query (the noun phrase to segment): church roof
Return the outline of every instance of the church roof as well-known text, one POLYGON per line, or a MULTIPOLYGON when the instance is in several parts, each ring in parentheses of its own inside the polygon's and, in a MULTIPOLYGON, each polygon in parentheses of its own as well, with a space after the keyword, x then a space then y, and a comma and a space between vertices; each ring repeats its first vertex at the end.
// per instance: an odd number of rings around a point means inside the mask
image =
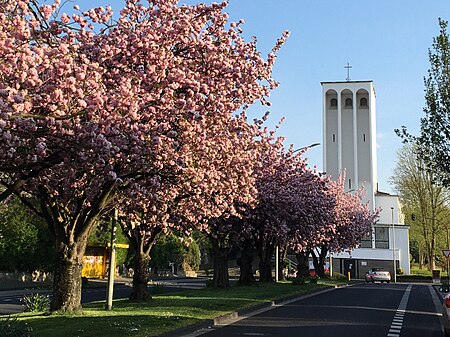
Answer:
POLYGON ((387 196, 398 197, 398 195, 394 194, 389 194, 391 193, 384 192, 377 190, 375 194, 377 196, 387 196))
POLYGON ((361 80, 357 81, 329 81, 319 82, 323 85, 324 84, 328 84, 345 83, 362 83, 373 82, 373 80, 361 80))

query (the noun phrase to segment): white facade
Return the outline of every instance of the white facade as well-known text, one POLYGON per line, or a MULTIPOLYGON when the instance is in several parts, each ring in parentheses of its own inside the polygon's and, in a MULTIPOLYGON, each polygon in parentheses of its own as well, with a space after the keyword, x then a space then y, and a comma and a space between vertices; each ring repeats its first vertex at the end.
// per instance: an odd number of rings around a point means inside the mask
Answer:
POLYGON ((372 81, 347 81, 345 82, 322 82, 323 102, 323 142, 324 146, 323 165, 325 173, 335 179, 344 171, 346 175, 345 184, 346 191, 352 191, 364 185, 366 192, 366 198, 371 209, 380 208, 380 216, 379 220, 372 230, 372 235, 364 241, 361 248, 356 249, 350 253, 337 254, 334 258, 346 260, 344 264, 348 267, 357 269, 357 275, 361 275, 365 268, 373 267, 375 262, 382 265, 391 261, 393 270, 393 260, 395 255, 397 266, 403 269, 408 275, 410 271, 409 254, 409 227, 404 225, 404 221, 398 197, 377 191, 376 121, 376 94, 372 81), (394 226, 395 236, 392 231, 394 226))
POLYGON ((376 95, 372 81, 353 81, 349 82, 322 82, 323 91, 324 151, 324 171, 334 179, 345 169, 346 177, 345 190, 350 191, 356 189, 363 184, 366 190, 366 196, 371 208, 375 208, 375 198, 377 177, 376 166, 376 110, 375 99, 376 95))

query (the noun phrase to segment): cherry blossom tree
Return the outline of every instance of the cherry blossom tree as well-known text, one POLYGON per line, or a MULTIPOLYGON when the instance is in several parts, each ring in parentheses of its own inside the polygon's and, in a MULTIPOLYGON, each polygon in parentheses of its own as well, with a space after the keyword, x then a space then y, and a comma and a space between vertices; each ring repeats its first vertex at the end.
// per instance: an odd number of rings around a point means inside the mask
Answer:
POLYGON ((187 165, 191 171, 173 178, 158 182, 159 188, 156 197, 148 198, 143 194, 126 201, 125 211, 127 215, 123 224, 136 251, 132 293, 130 299, 141 301, 151 298, 147 288, 148 273, 146 271, 151 258, 150 251, 159 233, 164 234, 174 231, 180 235, 180 239, 189 245, 189 237, 194 230, 204 232, 211 241, 214 251, 215 274, 214 278, 216 287, 228 287, 227 245, 223 242, 229 242, 230 225, 235 221, 239 213, 235 203, 250 203, 255 193, 252 172, 254 140, 254 127, 246 122, 245 115, 236 117, 230 116, 229 121, 222 120, 221 125, 209 124, 198 138, 208 142, 197 142, 190 144, 190 154, 194 159, 191 165, 187 165))
POLYGON ((327 239, 327 234, 333 232, 335 226, 332 224, 333 212, 336 202, 335 198, 328 190, 327 178, 323 176, 314 169, 308 169, 305 162, 299 162, 298 164, 302 169, 303 175, 294 176, 291 183, 291 187, 295 196, 290 207, 294 212, 289 224, 289 229, 287 237, 287 247, 295 252, 298 263, 297 268, 297 277, 304 277, 309 275, 309 263, 308 261, 311 250, 320 243, 327 239))
POLYGON ((318 276, 323 277, 325 273, 324 270, 325 259, 329 251, 336 252, 349 251, 360 245, 362 238, 370 232, 372 227, 378 220, 379 210, 370 210, 368 204, 363 201, 365 194, 364 187, 360 188, 353 193, 344 191, 345 181, 345 172, 338 177, 337 181, 330 180, 328 184, 328 190, 330 194, 334 196, 336 200, 336 204, 333 211, 333 218, 331 223, 331 227, 324 228, 324 232, 323 240, 317 244, 318 249, 312 249, 311 254, 313 258, 315 269, 318 276))
MULTIPOLYGON (((24 203, 47 221, 55 237, 58 261, 55 271, 52 310, 73 311, 81 308, 81 261, 92 227, 118 202, 126 199, 135 200, 143 195, 148 200, 158 200, 163 182, 183 186, 170 200, 184 200, 177 205, 181 211, 195 204, 194 211, 185 213, 184 218, 192 223, 221 215, 234 201, 226 192, 235 187, 244 187, 237 192, 243 200, 251 197, 251 168, 233 169, 234 162, 223 162, 222 153, 235 150, 232 140, 246 138, 241 123, 232 130, 233 119, 229 115, 259 100, 266 105, 269 92, 278 84, 270 77, 276 50, 284 43, 284 35, 264 60, 256 49, 256 39, 246 43, 240 34, 242 22, 227 24, 226 3, 209 5, 177 6, 175 0, 153 0, 145 7, 139 0, 127 0, 118 20, 113 22, 111 7, 80 11, 76 4, 74 15, 60 14, 59 0, 51 4, 39 5, 38 0, 5 0, 0 3, 0 162, 1 182, 5 189, 0 196, 2 201, 12 194, 19 196, 24 203), (217 140, 210 142, 211 134, 221 129, 225 122, 229 140, 221 145, 217 140), (30 202, 28 196, 36 196, 40 204, 30 202), (184 199, 185 191, 193 196, 184 199), (231 179, 222 180, 225 174, 231 179)), ((238 150, 233 158, 240 158, 238 150)), ((249 160, 244 156, 240 163, 249 160)))
POLYGON ((260 139, 258 145, 258 157, 255 163, 255 171, 257 194, 256 206, 247 210, 244 218, 247 224, 242 241, 242 247, 246 248, 241 251, 241 282, 246 283, 251 283, 251 259, 248 255, 252 248, 256 249, 260 262, 259 266, 260 280, 268 282, 272 281, 272 258, 277 244, 281 249, 283 254, 288 244, 295 247, 297 251, 305 250, 306 245, 320 240, 322 234, 317 229, 319 224, 328 223, 330 219, 330 210, 334 204, 334 200, 326 192, 326 183, 317 172, 309 169, 303 156, 305 151, 294 153, 292 146, 287 151, 283 146, 284 138, 275 136, 275 130, 270 132, 265 128, 259 133, 260 139))

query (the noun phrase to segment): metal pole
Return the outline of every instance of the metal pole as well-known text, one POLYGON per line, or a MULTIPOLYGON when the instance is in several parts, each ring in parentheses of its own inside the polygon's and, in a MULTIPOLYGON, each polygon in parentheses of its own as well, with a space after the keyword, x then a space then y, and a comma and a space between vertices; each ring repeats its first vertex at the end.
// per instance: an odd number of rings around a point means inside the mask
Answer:
POLYGON ((396 262, 395 245, 395 234, 394 217, 394 207, 391 207, 392 226, 393 240, 392 247, 393 255, 393 259, 394 277, 394 283, 396 283, 396 262))
MULTIPOLYGON (((447 283, 450 287, 450 261, 448 257, 447 258, 447 283)), ((447 249, 450 249, 450 243, 448 233, 448 225, 444 227, 447 231, 447 249)))
POLYGON ((330 250, 329 255, 329 267, 330 277, 333 277, 333 273, 332 260, 332 253, 330 250))
POLYGON ((277 283, 279 280, 279 247, 277 244, 275 254, 275 279, 277 283))
POLYGON ((448 256, 447 258, 447 283, 450 287, 450 277, 449 272, 450 264, 450 260, 448 256))
POLYGON ((112 305, 114 286, 114 281, 116 262, 115 256, 116 254, 115 248, 116 244, 116 234, 117 224, 118 212, 117 207, 114 211, 114 215, 112 220, 111 233, 110 258, 109 263, 108 274, 107 297, 107 302, 105 308, 107 311, 112 310, 112 305))

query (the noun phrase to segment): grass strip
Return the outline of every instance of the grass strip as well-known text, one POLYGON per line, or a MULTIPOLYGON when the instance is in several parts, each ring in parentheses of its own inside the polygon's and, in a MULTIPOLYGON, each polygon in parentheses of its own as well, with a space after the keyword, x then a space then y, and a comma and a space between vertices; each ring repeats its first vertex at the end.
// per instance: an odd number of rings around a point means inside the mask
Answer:
POLYGON ((235 286, 227 289, 213 289, 209 288, 194 290, 185 290, 175 293, 155 295, 151 301, 144 303, 137 303, 126 300, 114 300, 112 311, 104 311, 104 302, 96 302, 85 305, 82 312, 78 314, 55 314, 49 315, 25 313, 19 315, 19 319, 26 321, 33 330, 32 336, 39 337, 87 337, 91 336, 126 337, 156 336, 178 328, 184 327, 223 315, 239 309, 243 309, 269 301, 307 292, 328 285, 334 285, 333 281, 323 284, 313 284, 293 285, 289 281, 280 283, 262 284, 250 287, 235 286))

